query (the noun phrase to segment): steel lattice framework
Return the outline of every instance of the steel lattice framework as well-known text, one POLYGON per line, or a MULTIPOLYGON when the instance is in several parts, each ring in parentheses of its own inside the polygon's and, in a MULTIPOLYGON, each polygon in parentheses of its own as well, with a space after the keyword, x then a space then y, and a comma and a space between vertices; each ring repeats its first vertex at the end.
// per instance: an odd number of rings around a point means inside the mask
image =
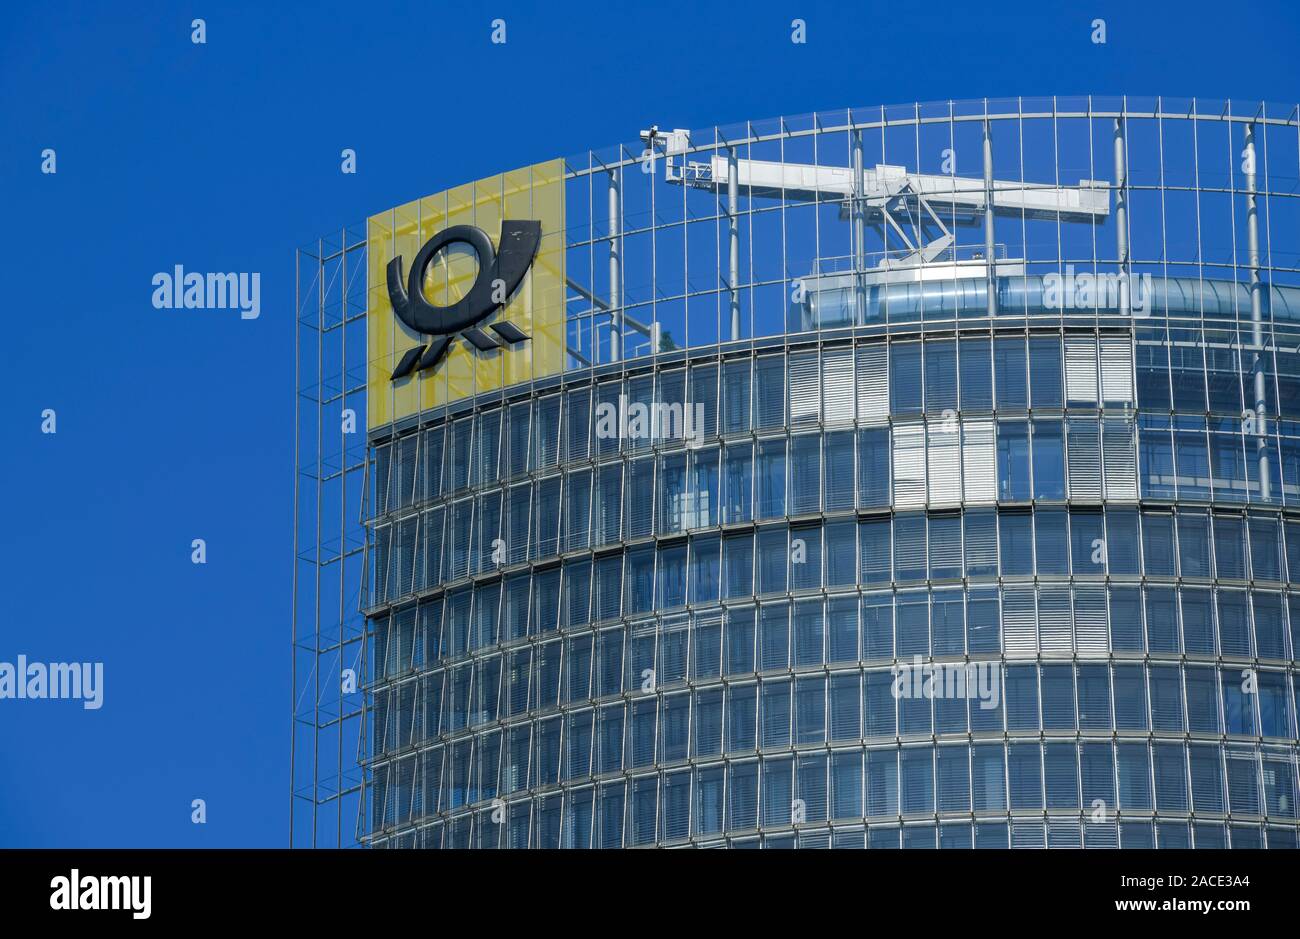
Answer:
POLYGON ((291 847, 343 847, 356 845, 362 832, 365 781, 359 761, 366 749, 366 713, 362 691, 366 666, 365 623, 359 611, 364 569, 365 539, 362 525, 367 457, 365 438, 365 379, 366 247, 364 226, 357 226, 298 250, 296 262, 296 313, 294 530, 291 791, 291 847))

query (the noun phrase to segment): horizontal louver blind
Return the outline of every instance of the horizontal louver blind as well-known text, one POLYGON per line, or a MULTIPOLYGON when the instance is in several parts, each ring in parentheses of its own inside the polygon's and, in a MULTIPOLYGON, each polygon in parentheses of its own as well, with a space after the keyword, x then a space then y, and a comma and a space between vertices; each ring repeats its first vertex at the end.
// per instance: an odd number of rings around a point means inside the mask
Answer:
POLYGON ((830 687, 830 735, 832 740, 856 740, 862 735, 860 717, 862 698, 860 689, 859 675, 855 674, 832 676, 830 687))
POLYGON ((724 366, 723 381, 723 405, 721 434, 731 433, 750 429, 751 397, 750 363, 748 359, 738 362, 729 362, 724 366))
POLYGON ((630 539, 651 534, 654 484, 654 461, 651 456, 632 462, 629 466, 629 476, 626 488, 626 537, 630 539))
POLYGON ((592 475, 590 469, 567 475, 565 483, 564 512, 566 530, 565 550, 573 550, 585 548, 589 545, 590 518, 590 495, 592 475))
POLYGON ((1249 750, 1229 750, 1226 755, 1229 802, 1229 811, 1235 814, 1255 815, 1260 813, 1258 771, 1254 753, 1249 750))
POLYGON ((1009 658, 1034 658, 1037 654, 1037 642, 1034 591, 1032 587, 1009 587, 1004 590, 1002 601, 1005 655, 1009 658))
POLYGON ((391 545, 393 526, 380 526, 376 528, 374 546, 374 572, 372 586, 372 599, 375 604, 381 604, 387 602, 389 595, 390 560, 392 556, 391 545))
POLYGON ((1067 337, 1065 347, 1067 400, 1072 403, 1096 403, 1098 399, 1098 375, 1096 342, 1093 337, 1067 337))
POLYGON ((695 725, 696 753, 706 755, 720 753, 722 748, 722 690, 696 691, 696 718, 695 725))
POLYGON ((375 448, 375 477, 374 477, 376 513, 381 515, 387 513, 392 502, 391 495, 391 457, 392 445, 383 445, 375 448))
POLYGON ((452 504, 450 519, 450 533, 451 549, 449 557, 448 579, 455 579, 466 576, 469 572, 470 550, 470 540, 472 529, 474 498, 467 498, 452 504))
POLYGON ((927 453, 929 496, 931 505, 958 505, 961 498, 960 452, 960 432, 955 423, 948 427, 938 421, 929 425, 927 431, 927 453))
POLYGON ((1074 600, 1074 626, 1076 651, 1080 657, 1105 657, 1109 651, 1107 620, 1107 602, 1105 589, 1102 585, 1090 586, 1076 586, 1074 600))
MULTIPOLYGON (((1094 822, 1090 820, 1084 827, 1084 847, 1095 849, 1113 849, 1119 847, 1118 826, 1113 822, 1106 823, 1094 822)), ((1090 802, 1085 801, 1085 805, 1090 805, 1090 802)))
POLYGON ((718 376, 716 367, 709 366, 692 368, 690 379, 690 398, 691 404, 702 406, 704 418, 703 427, 699 429, 702 437, 709 437, 717 434, 718 398, 718 376))
POLYGON ((1070 655, 1072 651, 1072 619, 1070 589, 1065 586, 1051 586, 1041 588, 1039 595, 1039 625, 1041 649, 1044 655, 1070 655))
POLYGON ((1138 498, 1135 426, 1132 421, 1121 418, 1106 418, 1103 423, 1103 451, 1105 474, 1105 492, 1107 500, 1124 500, 1133 501, 1138 498))
POLYGON ((883 343, 858 347, 856 356, 858 419, 864 421, 883 420, 889 416, 889 396, 887 354, 887 348, 883 343))
MULTIPOLYGON (((1080 831, 1079 824, 1076 820, 1048 819, 1048 848, 1080 848, 1080 831)), ((1052 780, 1048 779, 1048 786, 1053 785, 1052 780)))
POLYGON ((1295 756, 1265 753, 1261 755, 1264 787, 1265 811, 1268 815, 1291 818, 1295 816, 1295 787, 1293 782, 1295 769, 1295 756))
POLYGON ((448 445, 450 452, 449 467, 450 477, 447 488, 448 493, 458 491, 468 486, 470 479, 471 456, 475 440, 473 418, 467 418, 457 421, 450 427, 448 445))
POLYGON ((937 748, 937 764, 939 807, 940 811, 970 811, 969 749, 966 745, 937 748))
POLYGON ((1156 743, 1153 747, 1153 765, 1155 785, 1156 808, 1161 811, 1186 812, 1188 807, 1187 792, 1187 773, 1185 755, 1181 744, 1156 743))
POLYGON ((1131 402, 1134 398, 1132 338, 1126 336, 1103 336, 1100 341, 1101 377, 1101 396, 1104 402, 1114 404, 1131 402))
MULTIPOLYGON (((559 450, 560 415, 560 396, 555 395, 538 400, 536 420, 534 423, 536 468, 546 468, 554 465, 558 462, 559 450)), ((645 399, 649 397, 647 384, 645 399)))
POLYGON ((1224 792, 1220 750, 1217 746, 1208 746, 1192 744, 1189 748, 1192 803, 1191 809, 1198 813, 1222 814, 1224 810, 1224 792))
POLYGON ((755 365, 755 396, 756 406, 755 423, 758 428, 779 427, 785 423, 785 356, 777 355, 758 359, 755 365))
MULTIPOLYGON (((591 424, 590 410, 591 391, 588 387, 568 392, 565 419, 565 460, 574 461, 585 459, 588 455, 591 424)), ((495 463, 495 455, 488 462, 495 463)), ((486 476, 489 480, 495 476, 486 476)))
MULTIPOLYGON (((895 569, 926 572, 926 530, 924 524, 895 524, 894 529, 895 569)), ((912 520, 921 518, 914 515, 905 517, 912 520)))
POLYGON ((442 492, 442 482, 444 439, 445 430, 442 426, 425 431, 421 457, 422 471, 424 478, 421 487, 427 498, 437 498, 442 492))
POLYGON ((854 443, 852 430, 828 434, 825 443, 824 459, 825 495, 827 510, 853 507, 856 493, 854 465, 854 443))
MULTIPOLYGON (((513 487, 509 492, 508 526, 509 536, 506 540, 507 561, 512 564, 526 560, 531 516, 531 484, 526 483, 513 487)), ((453 576, 448 567, 448 580, 453 576)))
POLYGON ((821 379, 823 396, 823 421, 828 424, 844 422, 851 422, 854 418, 854 394, 852 350, 847 348, 825 350, 823 359, 821 379))
MULTIPOLYGON (((481 414, 479 421, 479 439, 475 466, 472 476, 471 485, 480 486, 494 482, 498 479, 500 461, 502 413, 499 409, 481 414)), ((589 425, 585 412, 582 420, 584 433, 589 425)), ((589 398, 589 389, 584 389, 587 393, 589 398)))
POLYGON ((1016 849, 1040 849, 1045 847, 1043 823, 1038 821, 1028 822, 1016 822, 1011 823, 1011 848, 1016 849))
POLYGON ((993 504, 996 497, 996 461, 994 427, 992 420, 964 421, 962 427, 962 466, 964 495, 967 503, 993 504))
MULTIPOLYGON (((559 475, 538 481, 534 504, 534 528, 532 534, 533 549, 530 556, 537 558, 552 556, 558 553, 561 480, 559 475)), ((652 500, 645 500, 649 505, 653 505, 652 500)))
MULTIPOLYGON (((930 522, 930 552, 932 577, 942 576, 936 572, 947 571, 943 576, 961 575, 962 569, 962 543, 960 523, 960 516, 955 515, 933 517, 930 522)), ((960 630, 959 613, 956 628, 960 630)))
POLYGON ((491 569, 494 565, 493 557, 495 540, 502 536, 503 494, 499 489, 480 495, 474 540, 475 544, 474 555, 471 565, 472 574, 491 569))
POLYGON ((400 508, 412 504, 415 498, 415 482, 418 452, 418 435, 413 434, 398 441, 398 452, 397 477, 395 481, 393 508, 400 508))
POLYGON ((820 383, 818 352, 814 351, 791 354, 789 362, 790 409, 790 423, 816 422, 820 415, 820 383))
POLYGON ((893 469, 895 504, 898 508, 915 508, 924 507, 926 500, 925 465, 925 427, 920 424, 895 425, 893 432, 893 469))
POLYGON ((1101 474, 1098 421, 1091 418, 1075 418, 1068 421, 1068 457, 1069 491, 1071 498, 1094 501, 1101 501, 1101 474))
POLYGON ((996 518, 991 512, 968 513, 963 516, 966 560, 966 572, 968 576, 996 574, 997 570, 998 552, 996 518))
POLYGON ((442 581, 442 554, 444 509, 440 506, 424 514, 422 526, 422 536, 424 540, 424 551, 426 558, 425 587, 437 587, 442 581))

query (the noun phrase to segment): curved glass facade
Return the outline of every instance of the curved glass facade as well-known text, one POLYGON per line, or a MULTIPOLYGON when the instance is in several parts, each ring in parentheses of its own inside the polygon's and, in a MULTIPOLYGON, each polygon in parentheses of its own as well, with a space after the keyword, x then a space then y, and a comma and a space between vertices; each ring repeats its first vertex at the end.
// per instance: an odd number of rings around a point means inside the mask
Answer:
MULTIPOLYGON (((427 847, 623 847, 665 845, 797 847, 1297 847, 1296 653, 1300 640, 1300 340, 1300 137, 1295 110, 1254 103, 1056 98, 915 105, 833 112, 701 131, 643 134, 643 143, 564 161, 562 297, 523 287, 534 308, 563 303, 563 368, 520 381, 482 380, 498 351, 473 349, 463 388, 370 429, 365 610, 371 630, 368 844, 427 847)), ((406 381, 456 382, 451 368, 406 381)), ((385 251, 372 227, 371 262, 385 251)))

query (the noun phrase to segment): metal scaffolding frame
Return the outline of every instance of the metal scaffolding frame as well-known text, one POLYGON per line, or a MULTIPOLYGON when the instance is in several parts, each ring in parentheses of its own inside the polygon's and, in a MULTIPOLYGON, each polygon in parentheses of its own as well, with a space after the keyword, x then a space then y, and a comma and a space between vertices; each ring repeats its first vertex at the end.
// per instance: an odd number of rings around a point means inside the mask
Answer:
POLYGON ((295 284, 294 551, 292 618, 292 666, 290 847, 349 847, 358 845, 364 826, 367 779, 361 761, 368 732, 363 688, 367 659, 366 622, 360 611, 365 565, 364 515, 366 484, 366 226, 350 226, 297 251, 295 284))

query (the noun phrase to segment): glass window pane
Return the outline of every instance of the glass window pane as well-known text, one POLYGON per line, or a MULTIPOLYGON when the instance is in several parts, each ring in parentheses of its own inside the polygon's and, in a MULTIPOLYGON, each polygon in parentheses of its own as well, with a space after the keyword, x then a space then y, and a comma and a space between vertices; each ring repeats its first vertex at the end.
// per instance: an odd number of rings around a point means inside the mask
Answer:
POLYGON ((887 507, 891 502, 890 487, 891 464, 890 433, 887 427, 862 429, 858 433, 859 503, 861 507, 887 507))
POLYGON ((929 341, 925 343, 925 411, 930 414, 941 414, 946 410, 956 411, 958 404, 957 373, 957 352, 955 340, 945 340, 943 341, 929 341))
POLYGON ((960 402, 962 411, 991 411, 993 406, 991 355, 991 341, 987 339, 961 339, 959 345, 960 372, 961 376, 960 402))
POLYGON ((1031 498, 1031 484, 1028 422, 1023 421, 999 421, 997 427, 998 495, 999 501, 1023 501, 1031 498))
POLYGON ((889 349, 889 381, 891 405, 891 413, 895 415, 918 414, 922 412, 922 348, 920 343, 891 343, 889 349))
POLYGON ((1025 339, 1020 337, 1003 337, 995 340, 994 346, 996 405, 999 410, 1024 410, 1028 407, 1027 392, 1027 368, 1025 339))
POLYGON ((1058 408, 1062 406, 1062 380, 1061 343, 1059 337, 1031 337, 1029 341, 1029 356, 1032 404, 1032 408, 1058 408))
POLYGON ((1040 500, 1060 500, 1065 498, 1065 474, 1064 427, 1060 420, 1039 420, 1032 421, 1033 433, 1033 488, 1034 498, 1040 500))

